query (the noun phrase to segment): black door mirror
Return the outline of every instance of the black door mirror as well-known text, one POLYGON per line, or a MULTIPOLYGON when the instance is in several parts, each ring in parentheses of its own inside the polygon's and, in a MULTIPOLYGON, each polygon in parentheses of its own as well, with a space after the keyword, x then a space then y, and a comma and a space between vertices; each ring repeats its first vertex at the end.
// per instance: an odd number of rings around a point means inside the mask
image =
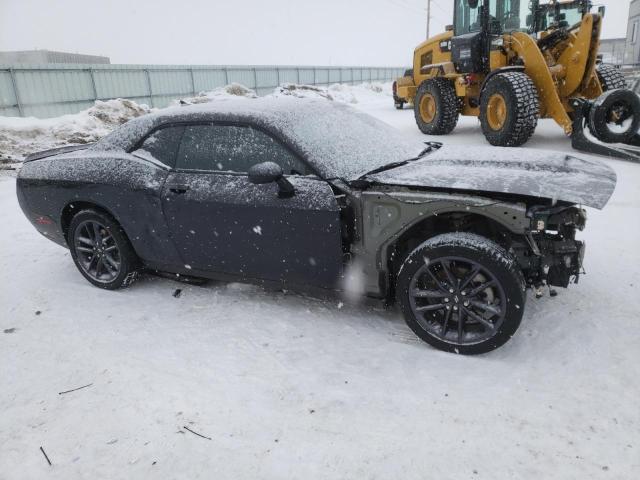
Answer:
POLYGON ((295 194, 295 190, 293 186, 284 176, 281 166, 273 162, 268 161, 257 164, 250 168, 248 172, 249 181, 253 184, 266 184, 274 182, 278 183, 279 191, 278 196, 281 198, 289 198, 295 194))
POLYGON ((258 164, 257 164, 250 168, 248 173, 250 182, 254 184, 265 184, 275 182, 284 176, 281 166, 273 162, 263 162, 258 164))

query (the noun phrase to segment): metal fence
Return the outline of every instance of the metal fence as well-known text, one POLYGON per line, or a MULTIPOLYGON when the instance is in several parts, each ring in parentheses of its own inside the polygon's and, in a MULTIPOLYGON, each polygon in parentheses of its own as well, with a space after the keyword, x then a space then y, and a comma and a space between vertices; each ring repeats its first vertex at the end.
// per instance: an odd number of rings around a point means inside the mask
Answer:
POLYGON ((44 118, 77 112, 92 106, 95 100, 125 98, 154 107, 166 107, 172 100, 235 83, 242 84, 262 95, 272 92, 274 88, 284 83, 327 85, 335 83, 356 83, 376 81, 388 81, 402 74, 403 68, 284 66, 199 66, 139 65, 58 64, 54 65, 0 65, 0 116, 31 116, 44 118))

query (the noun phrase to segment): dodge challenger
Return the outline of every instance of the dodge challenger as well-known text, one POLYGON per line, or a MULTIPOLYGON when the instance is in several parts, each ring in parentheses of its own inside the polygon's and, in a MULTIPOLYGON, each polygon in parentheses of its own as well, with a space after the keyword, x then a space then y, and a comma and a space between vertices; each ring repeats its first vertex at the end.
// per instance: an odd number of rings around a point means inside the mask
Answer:
POLYGON ((78 271, 93 285, 107 290, 128 287, 142 270, 262 284, 318 292, 351 290, 398 305, 414 334, 436 348, 462 354, 482 354, 503 345, 515 334, 523 317, 527 288, 540 295, 545 288, 576 284, 582 272, 585 246, 575 235, 586 227, 585 206, 603 209, 617 185, 614 171, 600 162, 547 151, 482 147, 450 147, 408 139, 395 129, 348 106, 325 100, 274 99, 230 100, 167 109, 129 121, 95 144, 60 148, 28 156, 17 179, 18 203, 39 233, 69 249, 78 271))

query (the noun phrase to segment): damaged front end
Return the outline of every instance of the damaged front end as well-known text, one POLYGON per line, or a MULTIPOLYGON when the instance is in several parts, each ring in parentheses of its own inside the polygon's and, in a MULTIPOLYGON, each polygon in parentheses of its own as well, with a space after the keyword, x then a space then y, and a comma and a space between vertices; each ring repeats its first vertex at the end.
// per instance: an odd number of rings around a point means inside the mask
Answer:
POLYGON ((580 275, 584 272, 583 263, 585 252, 585 243, 576 239, 576 232, 584 230, 587 218, 586 211, 575 206, 569 207, 564 206, 551 208, 543 207, 536 207, 529 209, 527 216, 531 219, 531 229, 527 232, 526 236, 530 249, 526 259, 520 259, 528 284, 533 287, 535 291, 540 291, 544 285, 566 288, 572 283, 578 283, 580 275))

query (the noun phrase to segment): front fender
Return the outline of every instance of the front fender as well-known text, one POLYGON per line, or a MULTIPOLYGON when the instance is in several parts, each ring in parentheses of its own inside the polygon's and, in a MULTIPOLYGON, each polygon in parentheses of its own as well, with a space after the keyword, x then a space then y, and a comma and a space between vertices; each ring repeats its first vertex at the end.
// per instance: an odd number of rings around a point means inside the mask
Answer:
POLYGON ((390 248, 408 231, 417 225, 440 215, 455 213, 477 214, 485 217, 517 235, 524 235, 531 223, 524 203, 506 203, 487 198, 469 195, 426 192, 372 190, 360 194, 361 212, 360 238, 358 244, 354 246, 354 252, 363 265, 366 281, 366 292, 382 296, 380 277, 388 269, 390 248))

